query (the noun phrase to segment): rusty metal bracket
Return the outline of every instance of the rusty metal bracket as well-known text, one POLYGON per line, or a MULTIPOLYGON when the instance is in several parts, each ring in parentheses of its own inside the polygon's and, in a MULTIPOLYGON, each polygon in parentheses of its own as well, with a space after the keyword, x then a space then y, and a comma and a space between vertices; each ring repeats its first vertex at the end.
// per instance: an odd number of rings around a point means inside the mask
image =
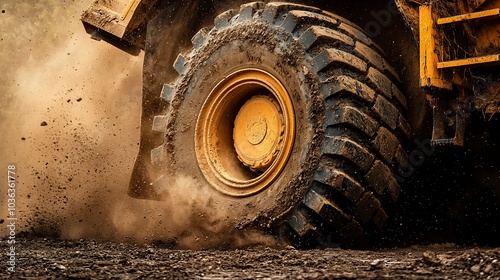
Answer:
POLYGON ((444 111, 443 109, 445 105, 442 99, 440 98, 434 98, 430 100, 430 104, 433 112, 433 122, 432 141, 439 141, 439 139, 444 139, 445 137, 445 128, 444 111))
POLYGON ((455 124, 455 134, 453 138, 447 138, 445 133, 447 124, 446 122, 444 109, 446 106, 445 101, 441 98, 435 98, 431 100, 431 104, 433 111, 433 130, 431 143, 435 146, 443 146, 447 145, 462 146, 464 145, 465 134, 465 130, 470 116, 470 104, 466 103, 462 97, 461 97, 458 102, 454 107, 455 115, 455 119, 448 122, 455 124))

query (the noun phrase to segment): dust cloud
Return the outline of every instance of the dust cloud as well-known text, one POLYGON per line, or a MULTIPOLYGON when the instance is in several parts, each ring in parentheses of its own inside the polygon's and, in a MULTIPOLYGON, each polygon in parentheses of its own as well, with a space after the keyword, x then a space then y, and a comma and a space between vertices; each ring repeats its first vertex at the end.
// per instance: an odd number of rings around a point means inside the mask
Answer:
MULTIPOLYGON (((251 231, 233 233, 229 236, 220 236, 216 210, 207 210, 202 214, 196 211, 196 196, 205 196, 203 193, 176 194, 171 201, 151 201, 137 200, 127 196, 128 181, 139 145, 143 51, 137 57, 124 52, 102 41, 93 41, 85 31, 79 19, 82 12, 92 1, 25 0, 21 1, 1 1, 0 6, 0 98, 0 173, 1 186, 0 199, 0 236, 6 236, 7 200, 6 181, 7 165, 16 164, 16 232, 72 239, 89 238, 122 242, 167 242, 182 248, 202 248, 220 246, 273 245, 274 239, 251 231), (195 229, 190 226, 204 220, 202 228, 195 229)), ((197 184, 190 176, 177 176, 177 184, 184 185, 197 184)))

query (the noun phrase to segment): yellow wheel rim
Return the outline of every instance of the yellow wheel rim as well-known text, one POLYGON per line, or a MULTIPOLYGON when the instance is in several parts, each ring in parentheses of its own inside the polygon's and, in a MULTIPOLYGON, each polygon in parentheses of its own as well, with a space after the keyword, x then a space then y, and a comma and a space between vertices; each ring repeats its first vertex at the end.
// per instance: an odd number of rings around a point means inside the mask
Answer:
POLYGON ((237 71, 228 76, 217 84, 210 93, 203 106, 196 125, 195 146, 197 159, 201 170, 207 180, 214 188, 227 195, 239 197, 252 195, 261 191, 273 183, 283 170, 291 154, 295 135, 295 118, 292 102, 287 90, 277 78, 268 72, 258 69, 251 68, 237 71))

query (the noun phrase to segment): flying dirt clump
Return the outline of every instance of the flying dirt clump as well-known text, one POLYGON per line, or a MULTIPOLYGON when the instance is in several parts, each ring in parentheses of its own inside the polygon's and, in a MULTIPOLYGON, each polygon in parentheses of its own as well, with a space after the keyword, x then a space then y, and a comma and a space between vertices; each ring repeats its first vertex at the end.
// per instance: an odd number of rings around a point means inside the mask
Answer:
MULTIPOLYGON (((80 14, 91 2, 63 2, 50 0, 34 2, 26 1, 5 1, 0 6, 2 52, 0 54, 0 91, 3 96, 0 113, 0 128, 2 140, 0 144, 1 168, 6 168, 7 164, 15 164, 17 168, 18 230, 39 235, 74 239, 89 238, 118 241, 142 242, 165 241, 186 248, 203 248, 217 246, 243 246, 257 244, 272 245, 275 240, 257 233, 236 231, 225 236, 215 235, 219 230, 219 211, 198 211, 206 205, 193 205, 194 197, 206 195, 197 191, 197 180, 181 173, 169 188, 173 190, 168 201, 146 201, 129 198, 126 194, 130 174, 138 149, 142 86, 141 78, 143 54, 132 56, 104 42, 91 40, 79 20, 80 14)), ((7 198, 2 188, 0 200, 2 206, 7 198)), ((0 218, 5 220, 7 209, 1 208, 0 218)), ((2 226, 1 235, 7 235, 6 229, 2 226)))

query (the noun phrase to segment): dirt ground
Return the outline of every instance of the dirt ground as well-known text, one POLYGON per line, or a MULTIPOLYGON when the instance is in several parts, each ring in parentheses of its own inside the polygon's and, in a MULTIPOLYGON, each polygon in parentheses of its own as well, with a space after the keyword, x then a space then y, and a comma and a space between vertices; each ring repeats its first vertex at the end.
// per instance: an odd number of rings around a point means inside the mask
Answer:
MULTIPOLYGON (((416 246, 399 249, 374 249, 367 251, 358 251, 338 249, 312 250, 299 251, 292 247, 277 249, 263 247, 235 250, 173 250, 163 245, 139 245, 81 240, 72 241, 42 238, 17 238, 19 254, 15 273, 11 275, 12 279, 187 279, 386 279, 500 279, 500 249, 476 248, 462 248, 451 244, 428 246, 416 246)), ((1 241, 0 250, 6 251, 6 242, 1 241)), ((8 275, 3 271, 2 278, 8 275)))

